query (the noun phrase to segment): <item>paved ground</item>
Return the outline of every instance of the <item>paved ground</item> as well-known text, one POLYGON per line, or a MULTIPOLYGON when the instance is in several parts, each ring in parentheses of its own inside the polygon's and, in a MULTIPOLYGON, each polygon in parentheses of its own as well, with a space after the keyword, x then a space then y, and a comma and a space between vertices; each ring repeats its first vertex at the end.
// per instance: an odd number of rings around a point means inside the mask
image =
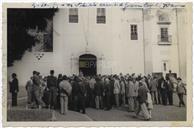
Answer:
MULTIPOLYGON (((86 113, 87 114, 82 114, 77 112, 71 111, 70 111, 65 115, 61 115, 58 111, 54 111, 46 109, 39 110, 37 109, 16 108, 15 108, 12 108, 8 110, 8 121, 52 121, 50 120, 57 121, 142 121, 142 118, 134 118, 134 113, 125 111, 125 108, 121 108, 117 109, 114 108, 109 111, 99 110, 98 110, 91 108, 87 108, 86 113)), ((181 108, 174 106, 168 106, 156 105, 153 110, 152 113, 152 121, 185 121, 186 119, 186 111, 185 107, 181 107, 181 108)))
MULTIPOLYGON (((57 111, 53 111, 46 109, 39 110, 37 109, 26 109, 25 104, 26 106, 26 101, 25 97, 19 99, 19 106, 13 108, 8 105, 8 120, 11 121, 51 121, 49 120, 58 121, 142 121, 142 119, 138 118, 134 118, 134 113, 132 112, 127 112, 127 107, 114 108, 109 111, 102 110, 98 110, 91 108, 87 108, 86 110, 86 114, 84 114, 72 111, 69 111, 67 115, 62 115, 57 111)), ((152 121, 185 121, 186 119, 186 108, 184 107, 178 107, 178 101, 176 95, 174 95, 174 100, 175 104, 176 105, 172 106, 154 105, 154 108, 152 112, 152 121)))
MULTIPOLYGON (((24 86, 21 86, 19 88, 18 98, 26 97, 27 96, 27 93, 26 90, 24 86)), ((8 94, 7 97, 8 99, 11 99, 11 94, 9 93, 9 88, 7 89, 8 94)), ((9 87, 9 86, 8 86, 9 87)))
MULTIPOLYGON (((87 109, 87 114, 92 120, 97 121, 142 121, 142 118, 136 119, 138 118, 134 118, 134 115, 136 115, 132 112, 128 112, 126 111, 122 108, 118 109, 113 109, 109 111, 97 110, 91 109, 87 109)), ((182 107, 183 108, 181 108, 174 106, 170 106, 156 105, 153 110, 152 113, 152 121, 182 121, 186 120, 186 109, 182 107)))

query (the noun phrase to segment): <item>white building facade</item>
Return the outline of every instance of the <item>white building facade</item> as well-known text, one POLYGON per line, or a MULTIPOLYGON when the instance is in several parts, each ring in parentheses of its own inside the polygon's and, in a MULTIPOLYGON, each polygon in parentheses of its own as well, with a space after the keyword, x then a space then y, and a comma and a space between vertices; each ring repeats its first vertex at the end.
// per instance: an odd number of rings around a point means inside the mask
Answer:
POLYGON ((81 70, 84 74, 88 72, 81 69, 93 66, 94 74, 117 74, 121 73, 125 74, 129 73, 130 74, 135 73, 137 74, 166 73, 170 70, 185 79, 186 79, 186 52, 184 49, 187 43, 183 42, 185 37, 179 34, 187 31, 181 28, 182 22, 181 20, 186 16, 184 12, 178 9, 126 9, 124 10, 120 8, 78 8, 76 9, 59 9, 53 18, 53 52, 26 52, 21 61, 15 61, 13 66, 8 68, 8 75, 14 72, 17 74, 21 84, 25 84, 32 74, 32 70, 37 70, 44 76, 48 75, 51 69, 55 70, 55 75, 60 73, 68 75, 78 74, 81 70), (88 63, 91 58, 93 63, 88 63), (85 62, 81 63, 82 59, 85 62))

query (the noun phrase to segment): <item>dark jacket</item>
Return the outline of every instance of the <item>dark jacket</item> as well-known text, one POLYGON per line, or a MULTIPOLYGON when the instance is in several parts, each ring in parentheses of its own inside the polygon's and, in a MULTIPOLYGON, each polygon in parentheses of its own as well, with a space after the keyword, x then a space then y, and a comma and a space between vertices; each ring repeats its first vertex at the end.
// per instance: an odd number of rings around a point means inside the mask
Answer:
POLYGON ((79 82, 78 85, 78 91, 77 89, 78 93, 78 96, 84 97, 86 94, 86 85, 85 87, 84 82, 79 82))
POLYGON ((18 80, 19 79, 15 78, 10 82, 10 93, 15 93, 16 91, 19 92, 19 88, 18 83, 19 85, 18 80))
POLYGON ((102 96, 103 91, 103 87, 100 81, 97 81, 95 85, 94 90, 96 96, 102 96))
POLYGON ((160 90, 161 88, 161 84, 163 80, 162 79, 161 77, 159 80, 158 78, 158 85, 157 89, 160 90))
POLYGON ((104 84, 104 91, 106 96, 110 96, 111 94, 111 87, 110 83, 106 83, 108 84, 104 84))
POLYGON ((137 97, 140 104, 145 103, 146 103, 148 90, 144 85, 142 86, 140 86, 138 90, 138 97, 137 97))
POLYGON ((62 78, 58 78, 57 81, 57 86, 59 90, 59 85, 60 83, 63 79, 62 78))
POLYGON ((73 97, 78 95, 80 88, 79 90, 79 85, 77 81, 74 81, 72 84, 72 95, 73 97))
POLYGON ((55 87, 57 88, 57 78, 54 76, 48 76, 47 79, 47 86, 48 88, 55 87))
POLYGON ((111 95, 115 95, 113 94, 114 88, 114 80, 110 80, 110 83, 111 95))
POLYGON ((167 91, 168 87, 168 84, 166 80, 162 80, 160 85, 161 91, 167 91))
POLYGON ((172 82, 170 80, 168 81, 167 82, 167 91, 170 91, 168 92, 173 91, 174 87, 172 82))
POLYGON ((33 89, 33 81, 32 80, 28 80, 25 87, 28 92, 31 92, 33 89))
POLYGON ((41 83, 39 77, 37 76, 33 76, 33 80, 31 81, 33 81, 33 85, 36 86, 40 86, 41 83))

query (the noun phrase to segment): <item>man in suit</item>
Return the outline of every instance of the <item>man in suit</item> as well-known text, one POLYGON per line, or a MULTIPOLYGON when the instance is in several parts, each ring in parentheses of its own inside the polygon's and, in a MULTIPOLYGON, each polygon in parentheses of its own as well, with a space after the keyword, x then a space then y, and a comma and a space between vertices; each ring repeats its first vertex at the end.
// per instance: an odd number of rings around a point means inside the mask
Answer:
POLYGON ((94 90, 94 86, 96 82, 97 81, 93 78, 95 77, 91 77, 91 79, 89 81, 90 93, 89 91, 90 99, 90 107, 93 107, 94 109, 95 105, 95 97, 94 90))
POLYGON ((33 77, 30 77, 30 78, 27 82, 25 87, 27 92, 27 100, 28 106, 32 104, 31 103, 33 102, 33 95, 32 97, 33 91, 33 77))
POLYGON ((129 80, 127 86, 128 91, 127 92, 128 103, 129 107, 129 111, 134 111, 137 107, 137 100, 138 92, 139 84, 136 80, 134 76, 133 78, 129 78, 129 80))
POLYGON ((167 82, 164 78, 163 76, 162 79, 160 80, 162 80, 160 85, 159 85, 161 89, 160 90, 161 94, 162 102, 163 105, 167 105, 167 82))
POLYGON ((115 99, 116 107, 119 107, 120 103, 119 102, 120 88, 120 85, 118 76, 115 76, 114 79, 114 93, 115 99))
POLYGON ((111 98, 110 100, 111 96, 111 89, 110 80, 107 78, 105 78, 104 88, 105 96, 105 103, 104 104, 105 110, 110 110, 111 108, 111 98))
POLYGON ((87 91, 86 93, 85 81, 83 77, 81 81, 79 77, 78 82, 78 95, 77 93, 78 99, 78 110, 80 113, 80 109, 84 115, 86 113, 85 110, 85 103, 86 95, 87 91))
POLYGON ((36 71, 33 71, 33 75, 32 79, 33 83, 33 92, 32 90, 33 94, 31 95, 33 95, 37 105, 38 105, 39 109, 42 109, 40 108, 45 107, 45 105, 41 98, 40 91, 40 87, 41 83, 40 78, 38 74, 40 74, 36 71))
POLYGON ((94 88, 95 96, 95 101, 96 109, 98 109, 102 107, 102 90, 103 92, 102 88, 102 84, 100 80, 100 78, 96 78, 96 83, 94 88))
POLYGON ((72 97, 73 104, 72 107, 73 105, 73 110, 76 111, 80 111, 78 110, 79 106, 78 101, 79 87, 79 80, 78 76, 75 76, 73 81, 72 84, 72 95, 71 93, 72 97))
POLYGON ((185 106, 185 105, 184 101, 183 96, 186 95, 186 89, 184 84, 183 83, 181 78, 180 77, 176 80, 178 80, 178 85, 177 83, 176 91, 178 95, 179 99, 179 107, 183 106, 181 105, 185 106))
POLYGON ((170 80, 169 77, 166 77, 167 87, 167 97, 169 104, 169 105, 173 105, 173 92, 174 88, 173 84, 170 80))
POLYGON ((54 75, 54 70, 52 70, 51 69, 50 74, 47 78, 47 86, 49 90, 49 107, 53 109, 56 107, 57 92, 58 90, 57 83, 57 79, 54 75))
POLYGON ((162 78, 164 78, 162 76, 158 76, 158 81, 157 79, 158 83, 157 89, 158 95, 158 104, 162 104, 162 101, 161 98, 162 100, 161 89, 162 78))
POLYGON ((17 95, 19 91, 19 85, 18 87, 19 83, 17 77, 17 76, 14 72, 12 75, 12 80, 8 83, 10 83, 10 92, 12 95, 12 106, 17 106, 17 95))
POLYGON ((150 88, 152 99, 152 101, 155 103, 153 104, 158 104, 158 93, 157 89, 158 85, 158 82, 155 76, 152 78, 151 77, 150 84, 150 88))
POLYGON ((138 90, 138 97, 137 97, 139 104, 138 109, 136 113, 136 116, 138 116, 141 110, 143 114, 145 120, 147 121, 151 119, 151 116, 149 112, 148 113, 148 109, 146 105, 147 99, 147 94, 149 91, 147 87, 146 88, 146 84, 143 83, 145 82, 141 80, 139 84, 140 86, 138 90))
POLYGON ((68 82, 68 78, 65 76, 63 76, 63 80, 61 81, 59 85, 60 89, 60 98, 61 110, 61 114, 67 114, 68 110, 68 97, 70 96, 72 89, 72 87, 69 81, 68 82))

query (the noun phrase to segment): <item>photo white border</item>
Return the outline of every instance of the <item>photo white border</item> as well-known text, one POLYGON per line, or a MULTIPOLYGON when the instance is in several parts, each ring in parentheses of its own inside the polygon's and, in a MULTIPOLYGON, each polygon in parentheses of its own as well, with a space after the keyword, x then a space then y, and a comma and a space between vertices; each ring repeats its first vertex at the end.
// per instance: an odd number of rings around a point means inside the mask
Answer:
MULTIPOLYGON (((187 121, 147 121, 149 122, 141 121, 94 121, 90 122, 78 121, 71 121, 73 122, 65 121, 49 122, 45 121, 39 122, 11 122, 7 122, 7 70, 7 41, 7 33, 6 17, 7 17, 5 9, 8 8, 13 7, 20 8, 24 7, 27 8, 27 7, 31 8, 32 3, 25 3, 19 0, 15 1, 6 0, 2 5, 2 54, 3 52, 2 58, 2 62, 1 64, 3 65, 2 72, 2 86, 2 95, 3 93, 2 102, 2 110, 3 114, 2 118, 3 122, 3 126, 27 126, 25 127, 34 126, 63 126, 68 127, 73 126, 71 127, 77 126, 75 127, 92 126, 116 126, 118 127, 123 126, 121 127, 130 126, 138 126, 136 127, 145 126, 191 126, 192 124, 192 102, 192 84, 193 86, 192 79, 192 50, 192 35, 193 37, 191 26, 189 27, 188 28, 191 33, 188 34, 188 39, 189 37, 190 42, 187 46, 187 85, 189 85, 187 91, 188 91, 187 96, 187 121)), ((191 14, 189 14, 190 20, 188 25, 192 25, 192 4, 190 2, 189 5, 188 10, 191 11, 191 14)), ((42 0, 38 2, 48 2, 48 1, 42 0)), ((74 2, 74 0, 72 1, 69 0, 65 2, 74 2)), ((132 1, 135 2, 140 2, 138 1, 132 1)), ((106 2, 108 1, 104 1, 102 2, 106 2)), ((120 2, 124 2, 126 1, 122 1, 120 2)), ((160 1, 156 1, 154 2, 158 2, 160 1)), ((182 0, 179 1, 183 2, 182 0)), ((170 0, 167 1, 170 2, 170 0)))

